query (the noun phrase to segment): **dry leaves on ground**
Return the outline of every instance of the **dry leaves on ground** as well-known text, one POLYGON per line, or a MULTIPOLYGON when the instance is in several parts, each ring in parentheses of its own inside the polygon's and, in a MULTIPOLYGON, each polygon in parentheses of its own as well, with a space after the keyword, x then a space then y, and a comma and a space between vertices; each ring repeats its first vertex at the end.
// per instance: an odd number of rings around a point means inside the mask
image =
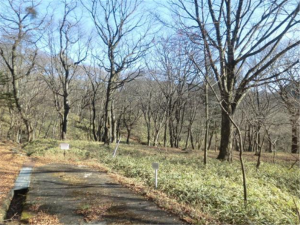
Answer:
POLYGON ((22 166, 27 157, 25 155, 21 155, 17 153, 17 150, 21 148, 17 145, 11 142, 7 141, 8 142, 0 142, 0 166, 1 164, 0 173, 0 181, 1 179, 0 188, 0 205, 1 205, 7 195, 8 192, 13 188, 16 177, 17 177, 22 166))
POLYGON ((100 221, 102 217, 103 216, 105 215, 108 209, 112 207, 112 204, 103 204, 101 205, 96 205, 90 206, 77 210, 76 213, 80 215, 84 216, 84 220, 87 222, 96 221, 100 221))
POLYGON ((60 225, 60 223, 58 217, 55 215, 51 215, 46 213, 42 211, 40 211, 33 217, 28 220, 29 224, 36 225, 51 225, 55 224, 56 225, 60 225))

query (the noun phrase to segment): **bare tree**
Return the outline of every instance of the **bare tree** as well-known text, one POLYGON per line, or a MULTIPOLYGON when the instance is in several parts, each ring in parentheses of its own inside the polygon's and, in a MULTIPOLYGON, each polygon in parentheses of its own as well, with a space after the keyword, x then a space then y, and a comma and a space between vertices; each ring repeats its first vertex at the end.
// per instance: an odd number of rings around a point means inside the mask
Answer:
POLYGON ((287 77, 286 75, 287 80, 283 81, 278 80, 278 85, 279 89, 278 92, 281 99, 290 117, 291 131, 292 136, 291 147, 291 153, 295 153, 299 152, 299 129, 300 107, 300 89, 299 70, 299 66, 293 69, 289 69, 286 73, 287 77))
MULTIPOLYGON (((167 109, 165 97, 160 88, 158 83, 149 77, 145 77, 147 78, 136 80, 139 81, 137 89, 139 98, 139 105, 142 112, 147 129, 147 145, 150 146, 150 145, 157 146, 159 141, 159 136, 165 122, 167 109)), ((151 73, 151 71, 148 72, 151 73)))
POLYGON ((123 113, 122 112, 123 117, 123 121, 124 125, 126 128, 127 132, 127 136, 126 143, 129 144, 130 144, 131 131, 141 117, 141 112, 137 107, 136 102, 135 104, 129 100, 128 105, 124 106, 123 113))
MULTIPOLYGON (((283 47, 278 45, 288 38, 288 33, 297 35, 297 26, 300 22, 299 17, 300 4, 298 0, 263 1, 246 1, 242 0, 234 1, 229 0, 213 1, 195 0, 193 1, 171 0, 172 9, 178 17, 178 23, 193 42, 196 33, 201 36, 201 44, 205 46, 205 53, 207 56, 221 95, 222 108, 226 109, 222 111, 221 138, 220 151, 217 159, 228 160, 231 152, 233 125, 230 121, 230 117, 233 117, 239 104, 250 88, 256 86, 271 82, 272 78, 279 77, 286 69, 271 74, 266 71, 281 57, 295 47, 299 46, 300 40, 290 40, 285 42, 283 47)), ((290 67, 294 66, 297 62, 293 62, 290 67)))
POLYGON ((282 122, 277 120, 274 115, 278 113, 279 107, 279 103, 269 90, 268 86, 265 85, 259 88, 257 87, 250 91, 250 93, 246 96, 245 100, 242 104, 242 108, 241 106, 242 116, 244 118, 244 125, 239 125, 245 127, 244 143, 248 142, 248 151, 254 151, 258 157, 257 161, 256 168, 259 169, 261 162, 261 157, 264 146, 265 141, 273 142, 270 139, 270 132, 273 128, 280 126, 277 124, 282 122))
POLYGON ((89 40, 85 40, 83 32, 80 32, 80 20, 74 11, 77 9, 77 2, 64 0, 62 3, 63 5, 63 13, 57 25, 53 25, 52 29, 49 29, 48 34, 48 46, 50 54, 50 66, 42 66, 45 71, 44 78, 53 93, 54 103, 61 120, 61 139, 66 139, 68 123, 68 118, 71 107, 70 97, 69 97, 72 90, 71 84, 80 69, 79 64, 85 60, 87 56, 89 45, 89 40))
POLYGON ((99 111, 101 112, 97 112, 97 103, 100 98, 101 102, 100 107, 102 107, 104 101, 104 98, 98 96, 100 95, 100 96, 104 95, 104 90, 105 90, 103 79, 103 71, 96 65, 95 60, 88 66, 84 66, 84 69, 89 81, 91 87, 90 88, 90 100, 92 116, 91 120, 92 128, 92 134, 95 141, 100 141, 101 139, 101 128, 102 128, 101 124, 101 120, 99 121, 98 119, 98 126, 97 123, 97 115, 102 112, 101 108, 99 111))
POLYGON ((154 97, 155 93, 153 86, 150 79, 148 80, 147 78, 138 84, 140 88, 138 89, 139 93, 139 103, 141 111, 143 115, 147 130, 147 145, 150 146, 151 142, 152 114, 153 106, 155 103, 154 97))
POLYGON ((4 62, 5 66, 6 66, 10 76, 12 84, 12 89, 15 105, 20 116, 26 127, 27 133, 27 141, 33 141, 33 127, 32 122, 26 112, 20 96, 19 87, 20 81, 31 74, 35 67, 38 50, 37 43, 41 37, 40 31, 41 31, 45 18, 39 16, 39 7, 41 3, 35 3, 34 1, 18 0, 7 0, 1 1, 0 22, 0 32, 1 36, 0 47, 0 55, 4 62))
POLYGON ((197 88, 190 88, 188 89, 187 106, 186 119, 188 123, 187 128, 186 141, 184 149, 187 149, 189 145, 190 142, 192 149, 195 149, 194 139, 193 126, 193 125, 196 120, 197 112, 198 112, 201 105, 199 99, 198 91, 197 88))
POLYGON ((166 118, 164 139, 166 139, 168 129, 169 133, 169 140, 171 147, 179 147, 180 139, 181 141, 186 110, 186 106, 188 97, 189 90, 193 88, 192 84, 197 76, 194 69, 193 64, 189 59, 189 51, 191 51, 191 46, 187 44, 185 40, 181 41, 181 36, 177 34, 177 36, 161 39, 157 45, 156 51, 153 62, 153 68, 150 72, 154 79, 156 80, 165 99, 166 111, 166 118))
POLYGON ((115 90, 126 83, 131 81, 141 74, 141 67, 138 63, 145 55, 150 46, 151 41, 147 40, 149 32, 149 25, 147 19, 143 14, 139 13, 139 10, 142 6, 143 0, 125 0, 121 1, 115 0, 93 0, 88 3, 83 2, 83 4, 89 13, 94 24, 98 38, 101 43, 100 45, 103 49, 103 54, 98 52, 97 56, 100 64, 108 73, 105 108, 105 127, 103 141, 107 144, 116 140, 116 127, 114 116, 114 96, 115 90))

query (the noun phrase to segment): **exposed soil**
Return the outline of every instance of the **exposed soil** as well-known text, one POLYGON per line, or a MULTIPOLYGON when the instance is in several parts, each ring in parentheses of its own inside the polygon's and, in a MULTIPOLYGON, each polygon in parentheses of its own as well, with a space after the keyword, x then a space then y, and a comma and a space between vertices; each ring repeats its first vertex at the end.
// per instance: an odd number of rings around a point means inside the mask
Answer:
POLYGON ((0 185, 0 206, 4 197, 5 198, 7 193, 11 190, 14 184, 15 179, 19 173, 24 161, 27 157, 23 155, 21 155, 21 151, 19 146, 8 141, 4 142, 0 142, 0 179, 1 180, 0 185))
POLYGON ((32 175, 31 187, 28 193, 25 208, 22 214, 22 221, 32 224, 36 224, 32 218, 36 218, 37 214, 42 212, 55 217, 56 221, 62 224, 157 224, 187 224, 175 216, 171 215, 159 208, 152 202, 147 200, 141 196, 136 194, 132 191, 120 185, 106 173, 90 169, 84 166, 80 166, 60 164, 51 164, 41 167, 35 168, 32 175))
POLYGON ((0 144, 0 200, 0 222, 4 219, 12 197, 11 191, 14 185, 15 180, 18 175, 21 168, 24 162, 27 158, 24 153, 20 150, 20 146, 17 145, 9 141, 2 141, 0 144))

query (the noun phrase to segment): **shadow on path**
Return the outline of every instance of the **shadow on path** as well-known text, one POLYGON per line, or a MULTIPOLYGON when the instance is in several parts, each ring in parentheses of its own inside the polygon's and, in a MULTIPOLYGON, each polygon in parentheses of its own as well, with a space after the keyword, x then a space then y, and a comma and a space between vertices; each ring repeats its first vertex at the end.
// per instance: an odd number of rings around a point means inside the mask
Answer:
POLYGON ((62 224, 186 224, 173 215, 171 215, 157 207, 153 202, 148 201, 143 197, 120 185, 105 173, 71 165, 55 164, 51 164, 43 167, 35 168, 32 174, 31 186, 26 199, 25 210, 23 211, 22 218, 29 219, 34 216, 40 211, 46 212, 51 215, 56 215, 62 224))

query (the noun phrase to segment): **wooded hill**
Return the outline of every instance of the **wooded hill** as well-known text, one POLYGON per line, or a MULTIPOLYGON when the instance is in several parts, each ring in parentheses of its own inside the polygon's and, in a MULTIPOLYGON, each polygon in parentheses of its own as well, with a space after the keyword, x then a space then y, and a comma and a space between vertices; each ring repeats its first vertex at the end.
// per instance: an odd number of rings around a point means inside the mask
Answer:
POLYGON ((258 155, 262 151, 283 151, 295 153, 299 152, 299 28, 299 1, 280 0, 277 5, 270 1, 245 2, 240 0, 230 4, 225 0, 221 5, 208 1, 207 5, 200 1, 189 3, 182 0, 171 1, 164 7, 175 20, 168 23, 158 16, 154 18, 143 11, 143 1, 71 1, 62 1, 58 4, 47 7, 40 2, 19 0, 6 0, 1 2, 0 21, 1 121, 1 138, 6 138, 19 142, 31 141, 36 138, 73 139, 86 139, 108 143, 115 142, 121 137, 129 143, 133 139, 148 145, 157 145, 186 149, 217 149, 221 152, 217 158, 230 160, 231 150, 255 151, 258 155), (168 30, 167 36, 158 27, 168 30))

